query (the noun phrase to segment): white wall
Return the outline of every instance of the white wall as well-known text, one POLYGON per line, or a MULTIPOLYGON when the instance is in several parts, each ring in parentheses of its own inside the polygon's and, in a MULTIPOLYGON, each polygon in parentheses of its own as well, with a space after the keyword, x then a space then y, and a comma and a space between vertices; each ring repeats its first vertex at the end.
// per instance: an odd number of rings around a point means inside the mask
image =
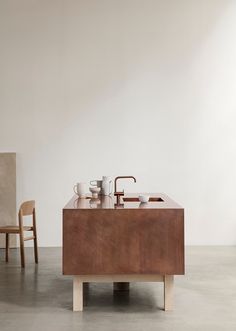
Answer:
POLYGON ((72 187, 75 182, 98 178, 105 174, 114 176, 131 174, 137 177, 137 184, 127 183, 125 187, 126 191, 164 191, 186 208, 186 244, 236 244, 236 209, 235 198, 236 176, 236 64, 236 1, 218 0, 73 0, 0 0, 0 7, 0 151, 17 151, 18 205, 22 200, 35 198, 37 202, 39 240, 40 246, 52 246, 61 245, 61 209, 72 195, 72 187))

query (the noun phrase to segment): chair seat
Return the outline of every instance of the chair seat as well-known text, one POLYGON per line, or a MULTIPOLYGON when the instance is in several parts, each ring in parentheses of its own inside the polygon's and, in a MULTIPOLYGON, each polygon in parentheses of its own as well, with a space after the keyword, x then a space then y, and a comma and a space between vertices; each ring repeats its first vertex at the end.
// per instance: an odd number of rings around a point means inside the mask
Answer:
MULTIPOLYGON (((20 231, 20 230, 19 226, 1 226, 0 229, 0 233, 19 233, 20 231)), ((23 230, 26 231, 32 231, 33 229, 33 227, 31 226, 23 226, 23 230)))

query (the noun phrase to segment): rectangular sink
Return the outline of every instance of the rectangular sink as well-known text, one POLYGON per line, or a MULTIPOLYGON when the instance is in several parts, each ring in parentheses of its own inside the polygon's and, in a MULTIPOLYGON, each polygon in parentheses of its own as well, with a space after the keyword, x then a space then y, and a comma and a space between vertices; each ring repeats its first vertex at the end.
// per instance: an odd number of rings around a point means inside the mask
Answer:
MULTIPOLYGON (((123 201, 126 202, 140 202, 138 197, 123 197, 123 201)), ((163 202, 164 200, 162 198, 158 197, 150 197, 149 200, 149 202, 163 202)))

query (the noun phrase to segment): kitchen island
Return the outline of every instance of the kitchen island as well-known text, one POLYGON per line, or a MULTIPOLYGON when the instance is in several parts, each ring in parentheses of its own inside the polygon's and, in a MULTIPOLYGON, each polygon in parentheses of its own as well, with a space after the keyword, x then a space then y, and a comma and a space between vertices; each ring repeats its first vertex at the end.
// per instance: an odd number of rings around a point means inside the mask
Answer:
POLYGON ((96 282, 164 282, 164 310, 171 310, 173 306, 173 297, 174 275, 184 275, 184 209, 166 195, 158 193, 151 193, 149 203, 140 203, 138 199, 139 193, 134 194, 125 194, 118 206, 115 196, 100 196, 96 199, 89 197, 83 198, 73 197, 63 209, 63 275, 73 275, 73 311, 83 311, 83 283, 96 282))

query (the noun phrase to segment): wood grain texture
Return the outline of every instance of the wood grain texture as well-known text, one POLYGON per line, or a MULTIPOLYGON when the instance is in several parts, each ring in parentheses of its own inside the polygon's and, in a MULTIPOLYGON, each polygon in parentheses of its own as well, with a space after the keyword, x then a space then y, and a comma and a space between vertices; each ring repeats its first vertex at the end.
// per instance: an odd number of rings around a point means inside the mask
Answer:
POLYGON ((68 275, 92 275, 133 274, 157 274, 164 275, 184 274, 184 211, 181 207, 169 209, 167 204, 166 208, 136 209, 91 209, 85 208, 63 209, 63 274, 68 275))

